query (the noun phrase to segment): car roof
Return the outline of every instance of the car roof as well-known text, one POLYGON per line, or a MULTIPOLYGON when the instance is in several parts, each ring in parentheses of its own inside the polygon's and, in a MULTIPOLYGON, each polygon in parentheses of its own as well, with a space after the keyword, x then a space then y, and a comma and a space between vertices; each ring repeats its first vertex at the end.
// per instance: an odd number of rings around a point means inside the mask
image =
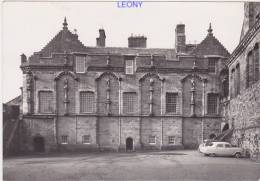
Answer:
POLYGON ((220 142, 216 141, 218 142, 212 142, 215 144, 231 144, 228 142, 220 142))

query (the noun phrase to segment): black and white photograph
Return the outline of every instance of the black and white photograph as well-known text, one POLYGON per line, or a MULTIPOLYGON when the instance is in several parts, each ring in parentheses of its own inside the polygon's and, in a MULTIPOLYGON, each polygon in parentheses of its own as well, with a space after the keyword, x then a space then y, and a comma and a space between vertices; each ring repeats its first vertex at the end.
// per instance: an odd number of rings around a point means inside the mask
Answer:
POLYGON ((260 181, 260 1, 159 1, 137 0, 71 1, 42 0, 38 1, 24 0, 11 0, 1 2, 1 55, 2 158, 2 171, 0 180, 11 181, 138 181, 260 181))

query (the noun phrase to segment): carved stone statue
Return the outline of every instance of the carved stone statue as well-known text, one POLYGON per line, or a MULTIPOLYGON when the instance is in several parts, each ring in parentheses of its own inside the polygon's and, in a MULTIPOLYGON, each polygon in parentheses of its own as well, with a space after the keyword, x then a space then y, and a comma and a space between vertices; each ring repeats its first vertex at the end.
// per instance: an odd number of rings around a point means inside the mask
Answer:
POLYGON ((67 100, 68 98, 68 79, 65 79, 64 86, 64 99, 67 100))
POLYGON ((63 86, 64 90, 64 101, 65 111, 65 115, 69 114, 68 113, 68 102, 69 104, 68 95, 68 79, 65 79, 64 84, 64 88, 63 86))

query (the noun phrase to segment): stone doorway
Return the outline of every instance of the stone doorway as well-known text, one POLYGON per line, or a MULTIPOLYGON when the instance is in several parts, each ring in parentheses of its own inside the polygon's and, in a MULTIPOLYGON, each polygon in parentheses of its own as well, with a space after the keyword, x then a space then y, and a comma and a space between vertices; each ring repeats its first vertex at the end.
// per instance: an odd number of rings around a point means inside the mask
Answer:
POLYGON ((35 138, 34 136, 33 143, 34 151, 37 152, 44 152, 45 150, 45 141, 43 137, 41 136, 36 136, 35 138))
POLYGON ((133 139, 130 137, 129 136, 126 140, 126 151, 133 151, 133 139))
POLYGON ((226 123, 223 125, 222 132, 223 132, 229 129, 229 125, 230 124, 226 123))

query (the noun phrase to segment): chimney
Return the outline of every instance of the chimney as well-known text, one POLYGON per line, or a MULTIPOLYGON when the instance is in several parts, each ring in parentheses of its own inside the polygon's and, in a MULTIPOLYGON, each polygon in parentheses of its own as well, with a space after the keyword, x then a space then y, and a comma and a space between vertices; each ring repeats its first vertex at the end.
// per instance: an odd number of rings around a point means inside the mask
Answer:
POLYGON ((146 48, 146 42, 147 38, 144 36, 132 36, 128 38, 128 47, 131 48, 146 48))
POLYGON ((26 63, 27 59, 26 55, 24 54, 22 54, 21 57, 21 64, 26 63))
POLYGON ((186 39, 185 32, 185 24, 179 24, 176 26, 175 33, 175 48, 177 53, 185 52, 186 39))
POLYGON ((99 29, 99 36, 100 37, 96 38, 96 46, 99 47, 105 47, 105 38, 106 40, 105 30, 103 29, 99 29))

